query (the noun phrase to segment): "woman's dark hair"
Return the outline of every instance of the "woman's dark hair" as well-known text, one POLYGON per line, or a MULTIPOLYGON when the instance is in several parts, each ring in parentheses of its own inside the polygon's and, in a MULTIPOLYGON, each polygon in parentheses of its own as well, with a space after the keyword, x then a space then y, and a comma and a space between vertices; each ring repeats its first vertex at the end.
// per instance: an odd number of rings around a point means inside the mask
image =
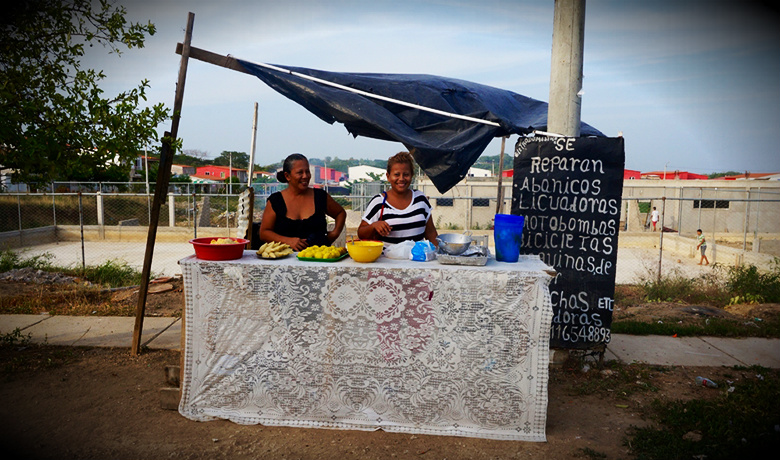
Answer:
POLYGON ((294 162, 302 160, 308 162, 308 159, 303 155, 299 153, 293 153, 288 156, 284 161, 282 165, 282 170, 277 172, 277 180, 282 183, 288 183, 284 173, 290 173, 294 162))
POLYGON ((396 154, 389 158, 387 162, 387 173, 390 173, 391 169, 394 164, 408 164, 413 176, 414 174, 414 162, 412 154, 408 152, 403 151, 396 154))

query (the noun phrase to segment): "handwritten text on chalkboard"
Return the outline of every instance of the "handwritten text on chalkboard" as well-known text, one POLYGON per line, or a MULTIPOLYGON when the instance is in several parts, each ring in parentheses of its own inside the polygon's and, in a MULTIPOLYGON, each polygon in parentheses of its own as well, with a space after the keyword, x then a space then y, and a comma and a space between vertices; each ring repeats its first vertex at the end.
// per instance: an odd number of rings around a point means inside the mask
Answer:
POLYGON ((522 253, 539 255, 544 262, 555 268, 558 273, 550 288, 554 312, 551 346, 562 348, 586 348, 609 342, 612 315, 624 157, 623 139, 589 138, 524 138, 518 142, 515 153, 512 213, 525 216, 522 246, 522 253))

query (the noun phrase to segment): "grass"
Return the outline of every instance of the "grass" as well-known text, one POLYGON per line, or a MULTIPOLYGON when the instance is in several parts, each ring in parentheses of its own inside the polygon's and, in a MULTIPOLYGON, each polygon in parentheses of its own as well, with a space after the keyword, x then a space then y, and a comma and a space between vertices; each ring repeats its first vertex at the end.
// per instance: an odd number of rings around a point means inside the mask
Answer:
POLYGON ((91 265, 81 268, 56 266, 52 263, 53 255, 46 253, 30 257, 24 258, 20 254, 10 250, 0 251, 0 272, 5 272, 12 269, 31 268, 45 271, 62 273, 68 275, 82 278, 90 283, 110 287, 118 287, 138 285, 142 280, 142 272, 122 261, 109 260, 98 265, 91 265))
POLYGON ((758 337, 775 338, 780 337, 780 317, 772 317, 763 321, 749 320, 745 321, 741 320, 737 321, 723 318, 711 317, 713 318, 701 318, 698 324, 678 324, 678 318, 665 318, 657 322, 651 323, 628 320, 614 321, 611 326, 611 333, 637 335, 657 335, 685 337, 705 336, 738 338, 751 337, 758 337))
POLYGON ((40 314, 44 312, 54 315, 68 315, 87 316, 91 315, 110 316, 133 316, 135 308, 129 305, 112 303, 112 293, 105 288, 133 286, 139 285, 142 279, 142 273, 125 262, 110 260, 98 265, 83 268, 60 267, 53 264, 51 255, 47 254, 26 258, 10 250, 0 252, 0 273, 13 269, 30 268, 44 271, 57 272, 76 277, 89 282, 89 284, 59 285, 54 290, 49 284, 34 285, 18 295, 7 295, 0 297, 0 312, 7 314, 40 314))
MULTIPOLYGON (((658 302, 672 302, 690 305, 705 305, 717 308, 723 308, 736 304, 780 303, 780 264, 777 258, 771 268, 763 271, 752 265, 728 267, 716 264, 711 272, 695 278, 688 278, 679 271, 672 271, 660 278, 648 273, 636 288, 629 286, 617 286, 615 293, 615 304, 622 307, 658 302)), ((675 336, 760 337, 775 338, 780 337, 780 315, 767 314, 761 318, 750 318, 738 319, 702 316, 664 317, 652 322, 634 320, 623 318, 610 324, 612 333, 639 335, 656 335, 675 336)))
POLYGON ((660 278, 649 273, 639 281, 647 301, 680 301, 690 303, 701 303, 721 307, 741 301, 745 301, 753 303, 780 303, 780 259, 775 258, 774 262, 769 270, 763 271, 751 264, 739 266, 725 266, 715 263, 712 272, 693 278, 685 277, 679 270, 673 270, 660 278))
POLYGON ((654 401, 648 414, 655 423, 648 427, 631 429, 625 443, 637 460, 665 460, 705 458, 709 460, 741 458, 763 458, 767 452, 776 451, 780 444, 780 433, 777 429, 780 419, 780 401, 777 397, 780 392, 780 371, 756 367, 734 369, 742 372, 742 378, 721 382, 718 396, 714 398, 683 401, 654 401))

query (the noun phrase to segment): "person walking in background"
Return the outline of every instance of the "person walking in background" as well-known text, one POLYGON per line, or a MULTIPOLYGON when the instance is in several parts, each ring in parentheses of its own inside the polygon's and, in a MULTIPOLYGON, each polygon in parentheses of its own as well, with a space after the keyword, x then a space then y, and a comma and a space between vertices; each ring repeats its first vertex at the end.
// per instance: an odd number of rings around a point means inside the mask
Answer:
POLYGON ((702 262, 705 262, 705 265, 710 265, 707 256, 705 255, 707 246, 706 240, 703 234, 701 229, 697 229, 697 241, 698 243, 696 249, 699 250, 700 248, 701 257, 700 261, 697 265, 702 265, 702 262))
POLYGON ((651 215, 651 220, 654 233, 656 230, 657 223, 659 219, 659 214, 655 206, 653 209, 651 215))

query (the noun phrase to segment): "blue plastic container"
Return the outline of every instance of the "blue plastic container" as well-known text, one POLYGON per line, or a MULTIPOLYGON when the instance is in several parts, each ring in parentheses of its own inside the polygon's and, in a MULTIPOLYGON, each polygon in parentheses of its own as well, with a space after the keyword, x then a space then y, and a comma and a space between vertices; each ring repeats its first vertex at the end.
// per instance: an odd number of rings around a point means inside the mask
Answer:
POLYGON ((522 239, 522 234, 524 223, 524 216, 507 214, 496 214, 494 224, 494 236, 496 252, 496 260, 506 262, 518 262, 522 239))

